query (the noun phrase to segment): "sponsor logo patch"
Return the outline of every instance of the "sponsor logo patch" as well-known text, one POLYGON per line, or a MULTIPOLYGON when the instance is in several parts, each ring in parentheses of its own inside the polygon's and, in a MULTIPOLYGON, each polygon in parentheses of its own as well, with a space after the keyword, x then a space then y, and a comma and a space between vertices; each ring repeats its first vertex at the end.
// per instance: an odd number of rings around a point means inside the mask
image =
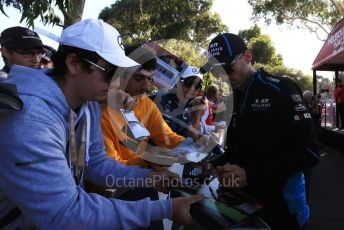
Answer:
POLYGON ((298 104, 294 106, 294 111, 296 112, 300 112, 305 111, 308 109, 304 106, 306 105, 300 104, 298 104))
POLYGON ((301 103, 302 101, 301 95, 297 94, 291 94, 291 96, 292 100, 296 103, 301 103))
POLYGON ((281 82, 279 81, 281 80, 271 77, 267 77, 267 80, 277 83, 281 82))
POLYGON ((271 103, 270 103, 268 98, 264 98, 262 99, 255 99, 253 104, 252 102, 251 106, 253 111, 266 111, 271 107, 271 103))

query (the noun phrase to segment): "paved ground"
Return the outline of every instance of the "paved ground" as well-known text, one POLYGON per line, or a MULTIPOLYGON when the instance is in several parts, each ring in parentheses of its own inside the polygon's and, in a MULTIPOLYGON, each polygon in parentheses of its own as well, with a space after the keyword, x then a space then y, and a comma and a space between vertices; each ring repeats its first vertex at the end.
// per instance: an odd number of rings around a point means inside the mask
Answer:
POLYGON ((344 154, 324 146, 324 148, 320 151, 328 153, 322 157, 320 163, 313 169, 310 190, 310 201, 311 213, 310 230, 344 230, 344 154))

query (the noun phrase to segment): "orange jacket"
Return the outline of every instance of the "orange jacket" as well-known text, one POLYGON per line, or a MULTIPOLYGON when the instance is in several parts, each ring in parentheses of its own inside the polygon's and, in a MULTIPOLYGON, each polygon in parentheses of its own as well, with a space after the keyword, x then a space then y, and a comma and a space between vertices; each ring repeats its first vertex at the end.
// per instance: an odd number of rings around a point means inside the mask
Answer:
MULTIPOLYGON (((134 165, 147 166, 147 164, 137 155, 130 149, 126 147, 123 143, 130 143, 139 144, 134 140, 130 139, 125 133, 125 121, 121 113, 109 107, 102 107, 102 119, 101 123, 106 150, 109 156, 122 163, 128 165, 134 165)), ((134 110, 135 115, 140 122, 150 131, 150 138, 157 146, 161 146, 169 148, 173 148, 185 140, 185 138, 173 132, 163 118, 161 113, 153 101, 146 96, 145 96, 137 100, 137 104, 134 110)))

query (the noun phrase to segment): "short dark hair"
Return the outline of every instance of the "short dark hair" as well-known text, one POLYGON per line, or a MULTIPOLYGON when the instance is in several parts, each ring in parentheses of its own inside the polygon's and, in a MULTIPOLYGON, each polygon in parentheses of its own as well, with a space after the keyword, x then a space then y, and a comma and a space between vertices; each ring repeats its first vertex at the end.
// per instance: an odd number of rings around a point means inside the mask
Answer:
POLYGON ((218 92, 218 88, 214 85, 212 85, 208 87, 206 91, 206 97, 209 98, 216 96, 218 92))
POLYGON ((157 63, 156 57, 151 50, 150 51, 147 47, 139 45, 132 45, 134 46, 129 46, 125 48, 125 54, 141 65, 141 68, 139 69, 151 70, 155 70, 157 63))
POLYGON ((101 58, 96 52, 83 49, 75 47, 64 45, 60 45, 57 51, 52 55, 51 59, 54 65, 54 67, 51 72, 50 74, 56 76, 60 76, 64 75, 67 71, 67 67, 65 62, 68 55, 72 53, 76 54, 80 59, 81 63, 82 63, 84 68, 90 71, 90 64, 85 61, 82 60, 81 57, 85 58, 93 62, 97 63, 101 58))

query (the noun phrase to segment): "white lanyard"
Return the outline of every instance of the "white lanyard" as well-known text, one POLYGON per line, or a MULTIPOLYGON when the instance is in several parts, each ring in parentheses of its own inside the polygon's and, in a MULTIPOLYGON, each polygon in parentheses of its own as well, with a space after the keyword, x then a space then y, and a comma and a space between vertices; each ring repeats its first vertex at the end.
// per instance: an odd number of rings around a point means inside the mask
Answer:
POLYGON ((83 117, 82 122, 81 141, 79 151, 79 153, 77 153, 76 146, 76 134, 74 124, 73 110, 70 110, 70 132, 69 145, 71 157, 71 163, 72 167, 74 170, 74 175, 73 175, 76 182, 78 184, 80 183, 81 175, 84 168, 85 163, 86 145, 87 120, 86 116, 83 117))

